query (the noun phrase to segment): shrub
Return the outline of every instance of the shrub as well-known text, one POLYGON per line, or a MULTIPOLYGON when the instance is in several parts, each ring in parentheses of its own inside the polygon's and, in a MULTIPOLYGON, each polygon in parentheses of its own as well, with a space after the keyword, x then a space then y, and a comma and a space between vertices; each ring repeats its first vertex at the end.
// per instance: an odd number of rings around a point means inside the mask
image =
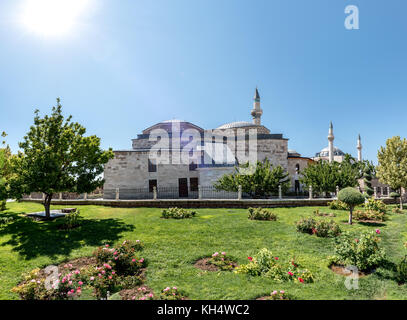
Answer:
POLYGON ((317 221, 310 217, 308 218, 304 218, 298 221, 296 224, 297 231, 300 232, 304 233, 313 234, 315 228, 316 222, 317 221))
POLYGON ((164 289, 163 289, 160 294, 160 299, 163 300, 185 300, 186 297, 185 297, 183 293, 179 291, 177 287, 171 287, 173 288, 168 287, 164 289))
POLYGON ((234 263, 234 262, 231 258, 226 255, 226 252, 215 252, 208 261, 208 263, 216 266, 221 270, 226 271, 230 271, 234 269, 235 268, 234 263))
POLYGON ((342 189, 338 194, 338 200, 343 202, 349 206, 350 213, 349 214, 349 224, 352 224, 352 216, 354 207, 358 205, 363 204, 365 200, 364 196, 357 190, 351 187, 347 187, 349 188, 342 189))
POLYGON ((329 201, 328 205, 330 209, 335 210, 349 210, 349 206, 345 203, 341 201, 337 200, 334 200, 330 202, 329 201))
POLYGON ((376 235, 381 232, 378 230, 375 231, 362 233, 359 238, 355 238, 348 233, 344 233, 335 240, 335 250, 334 248, 335 255, 332 260, 332 262, 345 266, 353 265, 362 271, 368 271, 383 264, 385 260, 385 255, 384 250, 379 247, 380 238, 376 235))
POLYGON ((197 212, 195 211, 190 211, 185 209, 179 208, 170 208, 168 209, 164 209, 162 212, 162 218, 167 219, 181 219, 192 218, 196 216, 197 212))
POLYGON ((400 283, 406 283, 407 281, 407 256, 406 256, 397 264, 396 271, 396 280, 400 283))
POLYGON ((364 204, 363 205, 364 209, 370 211, 376 211, 380 212, 384 214, 387 212, 387 208, 385 204, 380 200, 377 200, 373 198, 367 198, 364 204))
POLYGON ((404 214, 404 211, 399 208, 400 207, 396 207, 392 209, 392 212, 396 214, 404 214))
POLYGON ((400 197, 400 194, 396 192, 391 192, 389 196, 394 199, 396 199, 400 197))
POLYGON ((310 218, 301 219, 296 225, 298 233, 299 232, 318 235, 316 236, 321 237, 334 237, 338 236, 341 232, 340 228, 338 224, 332 220, 328 221, 323 220, 317 221, 310 217, 310 218))
POLYGON ((10 290, 17 294, 24 300, 45 300, 49 299, 49 294, 45 287, 45 280, 39 278, 40 269, 35 269, 30 272, 23 274, 23 282, 17 286, 10 290))
POLYGON ((100 299, 101 298, 106 298, 108 292, 113 292, 117 287, 119 282, 119 278, 118 273, 114 270, 110 264, 105 263, 103 266, 93 268, 88 270, 87 277, 88 275, 88 282, 90 286, 94 288, 94 292, 96 297, 100 299))
POLYGON ((251 220, 261 220, 276 221, 277 219, 277 215, 275 214, 270 210, 262 208, 250 208, 248 209, 249 213, 249 216, 247 217, 251 220))
POLYGON ((60 228, 67 230, 73 229, 80 226, 82 223, 82 217, 80 216, 80 212, 78 209, 77 211, 70 213, 66 215, 61 219, 60 220, 60 228))
POLYGON ((318 209, 313 212, 315 216, 324 217, 336 217, 335 213, 324 213, 319 211, 319 209, 318 209))
POLYGON ((290 263, 282 263, 278 257, 274 257, 271 251, 265 248, 259 251, 258 254, 253 257, 247 257, 250 261, 248 264, 237 267, 234 272, 238 273, 247 274, 253 276, 262 276, 270 278, 277 281, 293 281, 303 283, 309 283, 314 281, 313 276, 307 269, 300 269, 298 264, 291 260, 290 263))
POLYGON ((5 225, 15 220, 14 219, 13 217, 12 217, 0 217, 0 226, 5 225))
POLYGON ((371 210, 358 210, 354 212, 354 218, 357 220, 364 220, 381 221, 381 222, 386 220, 386 216, 385 213, 379 211, 371 210))
POLYGON ((124 242, 114 247, 110 248, 110 245, 105 245, 104 247, 100 247, 93 253, 97 261, 98 265, 109 264, 115 269, 118 275, 135 275, 139 273, 146 263, 144 258, 138 257, 136 253, 141 250, 142 250, 143 246, 139 240, 135 242, 125 240, 124 242))
POLYGON ((334 237, 338 236, 341 232, 341 230, 338 224, 334 221, 333 220, 329 221, 321 220, 316 223, 315 227, 315 231, 314 233, 319 237, 334 237))

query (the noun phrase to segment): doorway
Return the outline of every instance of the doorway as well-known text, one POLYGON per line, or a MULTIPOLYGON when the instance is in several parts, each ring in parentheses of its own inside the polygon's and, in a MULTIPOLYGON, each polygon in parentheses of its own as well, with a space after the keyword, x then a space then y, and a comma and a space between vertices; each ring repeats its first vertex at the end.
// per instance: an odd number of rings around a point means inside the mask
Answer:
POLYGON ((180 198, 184 198, 188 197, 188 179, 186 178, 179 178, 179 196, 180 198))

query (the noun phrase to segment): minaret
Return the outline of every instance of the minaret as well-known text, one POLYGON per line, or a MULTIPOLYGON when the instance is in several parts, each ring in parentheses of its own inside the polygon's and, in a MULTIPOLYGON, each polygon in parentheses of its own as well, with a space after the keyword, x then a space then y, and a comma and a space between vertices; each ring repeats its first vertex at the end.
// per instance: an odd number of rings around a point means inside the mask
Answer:
POLYGON ((263 113, 263 112, 260 106, 260 96, 257 87, 256 87, 254 99, 253 108, 251 112, 251 114, 253 118, 253 124, 257 125, 261 125, 261 117, 263 113))
POLYGON ((357 144, 358 156, 358 161, 361 162, 362 160, 362 150, 361 137, 359 133, 357 144))
POLYGON ((334 146, 333 141, 334 143, 333 125, 331 121, 330 125, 328 137, 329 145, 329 162, 333 162, 334 160, 334 146))

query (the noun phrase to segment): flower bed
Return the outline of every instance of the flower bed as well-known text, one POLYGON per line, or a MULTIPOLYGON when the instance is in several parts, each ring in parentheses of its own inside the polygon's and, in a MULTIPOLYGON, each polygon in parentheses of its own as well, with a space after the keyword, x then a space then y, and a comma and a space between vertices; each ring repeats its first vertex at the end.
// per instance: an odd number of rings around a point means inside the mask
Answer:
POLYGON ((207 271, 231 271, 237 267, 237 263, 230 257, 226 255, 226 252, 216 252, 210 257, 205 258, 197 260, 194 265, 197 268, 207 271))
POLYGON ((342 232, 338 224, 332 220, 328 221, 323 220, 317 221, 310 217, 308 218, 302 219, 296 223, 296 227, 298 232, 310 234, 314 234, 319 237, 335 237, 337 236, 342 232))
POLYGON ((59 265, 56 274, 54 272, 52 280, 46 267, 44 270, 36 269, 23 276, 24 280, 16 287, 11 290, 19 295, 23 300, 56 300, 77 299, 81 294, 84 287, 88 288, 92 290, 95 298, 100 299, 107 298, 108 293, 113 293, 125 289, 133 288, 141 284, 143 280, 143 273, 146 263, 144 259, 139 256, 139 252, 143 247, 140 241, 126 241, 114 247, 107 245, 99 248, 94 252, 93 257, 81 258, 59 265))
POLYGON ((236 273, 247 274, 253 276, 262 276, 270 278, 277 281, 291 281, 301 283, 310 283, 314 281, 312 273, 306 269, 302 269, 300 265, 292 259, 283 263, 279 257, 273 256, 272 252, 265 248, 258 252, 254 257, 248 257, 249 263, 245 265, 238 266, 235 270, 236 273))

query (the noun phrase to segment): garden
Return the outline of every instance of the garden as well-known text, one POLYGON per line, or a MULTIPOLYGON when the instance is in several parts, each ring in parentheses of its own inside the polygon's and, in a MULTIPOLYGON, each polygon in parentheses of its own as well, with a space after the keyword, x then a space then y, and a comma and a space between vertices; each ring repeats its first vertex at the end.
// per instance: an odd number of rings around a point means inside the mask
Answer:
MULTIPOLYGON (((45 221, 26 216, 27 213, 40 211, 43 205, 26 202, 7 203, 7 209, 0 214, 0 299, 114 299, 137 300, 164 299, 246 299, 250 300, 401 299, 407 298, 406 269, 407 215, 391 206, 383 206, 380 202, 369 201, 354 208, 354 223, 349 225, 349 209, 344 203, 336 202, 329 207, 254 209, 204 209, 188 210, 145 208, 112 208, 100 206, 79 206, 77 215, 45 221), (340 267, 354 264, 360 269, 359 290, 348 290, 345 285, 345 277, 340 267), (58 266, 58 286, 45 290, 47 268, 58 266)), ((51 209, 63 209, 59 205, 51 209)))

